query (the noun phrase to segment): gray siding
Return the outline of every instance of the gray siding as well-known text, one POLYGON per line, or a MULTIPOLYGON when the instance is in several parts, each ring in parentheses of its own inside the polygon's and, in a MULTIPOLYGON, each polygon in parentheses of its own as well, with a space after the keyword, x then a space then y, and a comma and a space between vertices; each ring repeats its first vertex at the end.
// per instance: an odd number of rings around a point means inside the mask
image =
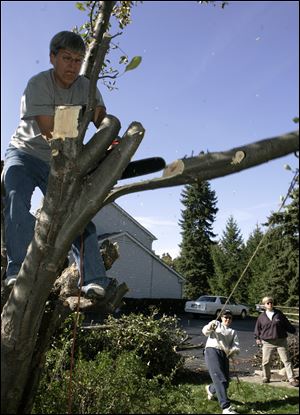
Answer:
POLYGON ((93 221, 96 226, 98 235, 109 233, 119 232, 126 231, 147 248, 152 250, 152 242, 157 238, 153 235, 143 227, 122 209, 114 203, 113 203, 106 206, 94 217, 93 221))
POLYGON ((175 274, 170 271, 170 269, 165 266, 160 262, 156 260, 153 260, 153 274, 152 287, 151 298, 182 298, 183 279, 182 279, 175 274))
POLYGON ((109 238, 112 242, 117 242, 119 246, 120 256, 115 262, 112 267, 106 274, 117 279, 119 283, 125 282, 129 289, 127 297, 136 298, 182 298, 182 289, 183 277, 167 266, 156 256, 152 250, 152 242, 156 239, 154 235, 145 228, 119 206, 115 202, 104 207, 93 219, 99 236, 104 235, 109 238))
POLYGON ((183 279, 176 273, 172 270, 164 265, 155 255, 136 243, 127 235, 122 235, 110 238, 112 242, 118 241, 119 246, 120 256, 108 272, 108 275, 117 279, 119 283, 125 282, 130 290, 126 296, 133 298, 182 298, 182 283, 183 279))

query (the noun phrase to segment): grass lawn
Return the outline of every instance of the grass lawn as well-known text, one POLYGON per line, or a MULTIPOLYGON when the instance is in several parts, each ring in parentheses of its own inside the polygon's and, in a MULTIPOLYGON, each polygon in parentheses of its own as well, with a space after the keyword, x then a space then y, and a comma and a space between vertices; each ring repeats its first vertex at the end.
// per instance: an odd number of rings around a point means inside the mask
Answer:
MULTIPOLYGON (((234 380, 230 382, 229 395, 232 404, 238 413, 243 414, 299 414, 299 389, 281 388, 268 385, 259 385, 241 381, 240 383, 234 380)), ((205 384, 196 385, 192 383, 191 388, 191 400, 193 403, 187 413, 196 414, 215 414, 222 413, 217 401, 208 401, 205 389, 205 384)))

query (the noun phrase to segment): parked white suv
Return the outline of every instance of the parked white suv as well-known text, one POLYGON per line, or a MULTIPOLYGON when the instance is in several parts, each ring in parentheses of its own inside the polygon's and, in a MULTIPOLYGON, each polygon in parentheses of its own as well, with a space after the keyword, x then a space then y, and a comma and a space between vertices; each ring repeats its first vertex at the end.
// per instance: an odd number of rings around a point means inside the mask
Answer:
MULTIPOLYGON (((226 297, 218 296, 205 295, 200 297, 194 301, 187 301, 185 304, 185 312, 192 313, 195 318, 198 315, 211 315, 217 317, 219 313, 222 309, 227 299, 226 297)), ((232 299, 226 304, 225 308, 230 310, 234 316, 239 316, 244 319, 249 313, 249 309, 246 305, 240 304, 236 304, 232 299)))

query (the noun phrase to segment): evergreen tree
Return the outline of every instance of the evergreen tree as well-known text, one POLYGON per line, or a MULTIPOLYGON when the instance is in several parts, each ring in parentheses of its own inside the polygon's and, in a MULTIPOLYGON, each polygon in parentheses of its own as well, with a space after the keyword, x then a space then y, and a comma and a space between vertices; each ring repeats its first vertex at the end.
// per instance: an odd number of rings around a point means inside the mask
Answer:
MULTIPOLYGON (((232 215, 230 216, 227 222, 225 230, 221 239, 217 245, 212 248, 212 255, 215 272, 214 278, 210 279, 210 286, 213 293, 219 295, 229 296, 242 273, 244 266, 244 246, 243 239, 237 224, 232 215)), ((232 298, 239 302, 246 302, 247 296, 247 287, 245 281, 242 279, 234 293, 232 298)))
POLYGON ((209 182, 205 181, 185 186, 181 194, 182 198, 181 201, 185 208, 182 212, 182 220, 180 220, 182 239, 180 255, 175 262, 177 271, 183 274, 186 279, 184 294, 186 298, 195 299, 201 295, 207 293, 209 289, 209 279, 214 275, 214 269, 211 254, 211 246, 214 244, 213 239, 216 235, 212 231, 212 226, 218 209, 216 207, 217 199, 214 191, 211 190, 209 182))
POLYGON ((259 247, 253 258, 252 257, 260 242, 264 236, 263 232, 259 226, 257 226, 254 231, 250 234, 246 244, 245 251, 245 259, 247 263, 251 258, 251 262, 243 278, 247 285, 247 303, 251 304, 255 304, 260 303, 262 296, 266 289, 265 281, 262 277, 269 266, 270 256, 267 251, 263 242, 260 247, 259 247))
POLYGON ((265 290, 276 298, 277 304, 298 305, 299 303, 299 207, 299 178, 294 179, 294 186, 290 196, 291 201, 282 212, 273 213, 268 219, 268 225, 270 225, 270 229, 267 236, 267 241, 265 248, 268 252, 270 258, 268 268, 263 275, 265 283, 265 290))
POLYGON ((174 268, 173 261, 173 260, 170 254, 168 253, 163 253, 160 259, 168 265, 169 267, 174 268))

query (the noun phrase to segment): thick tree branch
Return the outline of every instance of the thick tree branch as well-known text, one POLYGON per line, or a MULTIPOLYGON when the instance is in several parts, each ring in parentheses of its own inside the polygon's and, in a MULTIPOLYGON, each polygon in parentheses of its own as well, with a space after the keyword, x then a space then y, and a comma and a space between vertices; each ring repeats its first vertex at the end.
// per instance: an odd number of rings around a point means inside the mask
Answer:
POLYGON ((204 154, 194 157, 177 160, 167 166, 164 171, 162 177, 144 181, 137 182, 114 188, 105 200, 105 204, 110 203, 122 196, 128 194, 142 191, 188 184, 197 181, 209 180, 235 173, 261 164, 280 157, 290 154, 299 150, 299 132, 295 131, 287 134, 259 141, 224 152, 217 152, 204 154))
POLYGON ((96 86, 101 68, 104 62, 105 56, 109 48, 111 37, 110 35, 104 35, 108 28, 110 16, 116 1, 101 1, 99 4, 99 12, 96 19, 94 32, 93 33, 93 38, 86 53, 84 62, 81 69, 81 74, 90 79, 89 99, 85 113, 79 131, 79 139, 83 141, 88 125, 91 122, 93 113, 95 106, 95 98, 96 86))
POLYGON ((94 60, 95 60, 95 54, 97 47, 101 41, 103 36, 107 29, 111 13, 116 2, 114 1, 99 1, 100 7, 100 11, 96 19, 95 25, 95 29, 93 35, 93 39, 90 44, 86 53, 85 60, 81 69, 81 74, 85 75, 88 78, 90 78, 94 60))
MULTIPOLYGON (((82 120, 79 131, 79 138, 81 142, 83 141, 87 128, 92 119, 94 112, 96 104, 95 98, 96 94, 96 87, 98 79, 98 75, 101 69, 106 54, 108 50, 111 37, 107 34, 104 34, 101 42, 96 50, 95 56, 96 60, 94 61, 90 78, 89 92, 88 96, 88 100, 85 113, 82 120)), ((100 43, 100 39, 96 44, 96 46, 99 41, 100 43)))
POLYGON ((99 210, 102 206, 105 198, 110 190, 121 176, 144 136, 144 129, 141 124, 137 122, 133 122, 126 131, 119 145, 111 152, 94 172, 87 178, 75 203, 72 207, 69 217, 62 223, 57 239, 57 246, 68 246, 74 239, 84 228, 91 219, 99 210))
POLYGON ((78 168, 79 166, 81 176, 84 176, 88 171, 93 169, 97 164, 98 166, 100 160, 106 156, 106 152, 112 141, 112 137, 114 138, 118 136, 119 131, 121 127, 120 121, 112 115, 107 115, 103 120, 98 130, 84 147, 83 150, 79 156, 78 163, 78 168))

